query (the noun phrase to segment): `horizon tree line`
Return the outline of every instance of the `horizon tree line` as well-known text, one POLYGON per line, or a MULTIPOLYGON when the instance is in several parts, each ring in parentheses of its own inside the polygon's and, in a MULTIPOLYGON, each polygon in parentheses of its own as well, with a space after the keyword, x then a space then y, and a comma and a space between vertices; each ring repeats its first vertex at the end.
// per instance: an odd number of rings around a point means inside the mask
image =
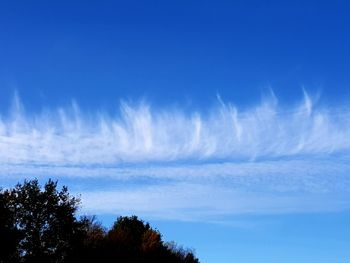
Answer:
POLYGON ((199 263, 193 252, 178 246, 173 242, 164 242, 160 232, 135 216, 119 216, 110 229, 103 227, 94 216, 83 216, 78 218, 77 213, 80 203, 80 199, 70 195, 66 186, 59 190, 57 188, 57 181, 48 180, 42 189, 37 179, 33 180, 25 180, 23 184, 18 183, 13 189, 0 189, 0 263, 14 263, 21 262, 25 263, 44 262, 52 263, 69 262, 110 262, 133 263, 155 263, 159 262, 176 263, 199 263))

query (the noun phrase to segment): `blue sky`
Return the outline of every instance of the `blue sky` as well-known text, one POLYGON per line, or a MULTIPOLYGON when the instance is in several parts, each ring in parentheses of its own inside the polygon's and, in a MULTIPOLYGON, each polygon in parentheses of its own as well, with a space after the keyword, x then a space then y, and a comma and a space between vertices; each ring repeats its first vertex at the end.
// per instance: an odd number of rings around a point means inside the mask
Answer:
POLYGON ((81 213, 96 214, 105 225, 110 225, 117 215, 136 214, 149 221, 163 233, 165 238, 195 249, 202 262, 320 262, 349 262, 350 177, 350 104, 349 4, 343 1, 201 1, 12 1, 0 3, 0 178, 2 187, 8 187, 25 178, 37 177, 43 182, 50 177, 68 185, 72 193, 81 194, 83 202, 81 213))

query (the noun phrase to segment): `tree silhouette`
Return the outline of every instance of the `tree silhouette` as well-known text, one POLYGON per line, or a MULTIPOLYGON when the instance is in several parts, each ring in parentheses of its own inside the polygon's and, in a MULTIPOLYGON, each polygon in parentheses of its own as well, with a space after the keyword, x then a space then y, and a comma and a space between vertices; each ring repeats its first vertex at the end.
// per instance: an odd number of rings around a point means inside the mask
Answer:
POLYGON ((118 218, 110 230, 105 230, 100 223, 96 222, 95 217, 81 217, 78 221, 76 214, 80 200, 69 195, 67 187, 57 190, 57 182, 50 180, 41 188, 37 180, 31 180, 17 185, 12 189, 0 191, 0 262, 56 262, 111 262, 134 263, 155 263, 159 262, 178 263, 198 263, 198 260, 191 251, 176 247, 173 243, 164 243, 159 231, 154 229, 136 216, 118 218))
POLYGON ((81 223, 75 218, 75 214, 79 200, 69 195, 67 187, 63 187, 61 191, 57 191, 57 182, 50 180, 46 183, 42 192, 38 180, 26 181, 22 184, 17 184, 15 188, 3 192, 2 198, 7 200, 6 205, 7 211, 12 215, 6 217, 13 220, 13 226, 15 230, 21 234, 17 248, 17 254, 26 262, 36 262, 40 261, 53 262, 59 262, 63 261, 73 249, 75 241, 81 232, 81 223))
POLYGON ((19 260, 17 254, 18 244, 22 236, 20 231, 16 228, 15 219, 13 211, 9 208, 8 203, 8 195, 0 194, 0 262, 15 262, 19 260))
POLYGON ((75 256, 73 262, 103 262, 154 263, 160 262, 175 263, 199 263, 198 259, 193 255, 192 251, 178 248, 172 243, 163 243, 160 232, 150 227, 151 226, 134 216, 130 217, 119 217, 109 231, 105 231, 100 225, 95 223, 94 220, 87 220, 86 225, 88 229, 84 244, 75 256))

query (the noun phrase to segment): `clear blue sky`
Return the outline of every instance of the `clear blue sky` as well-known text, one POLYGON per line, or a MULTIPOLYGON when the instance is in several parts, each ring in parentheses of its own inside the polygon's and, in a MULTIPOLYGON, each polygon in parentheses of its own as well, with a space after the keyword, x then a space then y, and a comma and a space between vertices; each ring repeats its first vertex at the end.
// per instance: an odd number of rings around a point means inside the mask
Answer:
POLYGON ((350 261, 350 104, 350 4, 345 1, 132 1, 1 1, 0 6, 0 181, 6 188, 25 178, 39 177, 43 181, 49 177, 68 185, 73 192, 82 194, 84 206, 81 213, 95 213, 105 225, 111 224, 117 215, 137 214, 161 230, 165 238, 195 249, 202 263, 300 262, 337 263, 350 261))

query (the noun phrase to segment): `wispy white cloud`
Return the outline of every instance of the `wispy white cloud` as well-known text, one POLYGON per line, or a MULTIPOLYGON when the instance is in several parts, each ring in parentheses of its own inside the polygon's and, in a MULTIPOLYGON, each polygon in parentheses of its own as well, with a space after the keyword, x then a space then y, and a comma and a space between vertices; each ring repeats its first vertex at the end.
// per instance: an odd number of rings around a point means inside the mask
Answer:
POLYGON ((118 115, 105 112, 86 113, 74 103, 69 107, 47 110, 37 113, 27 113, 16 95, 9 115, 0 115, 0 178, 5 186, 26 177, 56 178, 73 184, 73 190, 82 193, 85 211, 96 213, 133 213, 149 215, 160 218, 192 219, 209 218, 215 221, 217 217, 240 213, 271 213, 303 211, 326 211, 350 208, 349 196, 350 182, 350 107, 324 107, 314 104, 306 92, 303 101, 294 107, 282 107, 273 95, 256 106, 241 110, 218 98, 218 104, 205 112, 153 108, 147 103, 131 104, 121 103, 118 115))
POLYGON ((0 159, 2 163, 17 163, 66 164, 110 164, 151 162, 167 162, 193 160, 249 160, 290 156, 337 153, 350 150, 350 126, 349 109, 325 108, 313 106, 310 97, 306 94, 304 100, 299 106, 288 108, 279 107, 275 98, 263 102, 257 106, 241 111, 229 103, 222 103, 206 113, 153 109, 144 102, 134 106, 121 102, 119 114, 115 116, 101 112, 89 116, 80 110, 76 103, 70 107, 33 114, 26 113, 18 98, 15 98, 13 110, 9 116, 0 116, 0 159))

